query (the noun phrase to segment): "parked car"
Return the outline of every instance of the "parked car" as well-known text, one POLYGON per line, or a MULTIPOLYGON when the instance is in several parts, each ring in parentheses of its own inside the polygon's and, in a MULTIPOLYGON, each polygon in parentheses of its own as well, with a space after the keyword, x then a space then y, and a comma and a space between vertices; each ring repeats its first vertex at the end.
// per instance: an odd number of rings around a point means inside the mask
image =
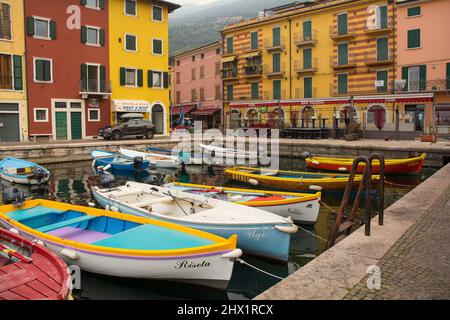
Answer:
POLYGON ((138 114, 127 114, 122 116, 120 122, 114 125, 107 127, 101 128, 98 133, 98 136, 102 137, 106 140, 119 140, 126 137, 134 136, 138 138, 142 138, 153 139, 155 132, 155 127, 153 123, 147 120, 143 119, 143 116, 138 114))

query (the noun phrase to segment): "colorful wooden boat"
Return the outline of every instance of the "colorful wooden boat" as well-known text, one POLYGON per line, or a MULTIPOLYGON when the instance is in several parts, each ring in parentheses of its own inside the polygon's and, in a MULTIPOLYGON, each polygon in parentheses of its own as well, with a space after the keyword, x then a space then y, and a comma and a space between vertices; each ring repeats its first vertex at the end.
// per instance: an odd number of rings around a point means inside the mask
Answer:
POLYGON ((32 162, 16 158, 8 157, 0 161, 0 178, 13 183, 29 185, 40 185, 45 183, 49 180, 50 176, 50 172, 43 167, 32 162))
POLYGON ((193 194, 197 194, 251 207, 259 208, 286 218, 291 217, 294 221, 306 224, 315 224, 319 213, 321 196, 320 191, 314 194, 302 193, 282 192, 262 190, 257 190, 233 188, 221 187, 193 184, 181 183, 175 182, 164 186, 168 188, 179 190, 193 194))
POLYGON ((242 251, 236 248, 237 236, 226 239, 204 232, 165 222, 147 218, 131 216, 99 209, 84 207, 44 200, 32 200, 25 202, 21 208, 10 205, 0 207, 0 222, 10 228, 14 228, 24 236, 35 241, 42 241, 46 246, 72 265, 77 265, 84 271, 119 277, 173 280, 195 283, 222 288, 226 286, 231 277, 235 258, 241 255, 242 251))
POLYGON ((114 170, 127 171, 133 171, 131 172, 142 171, 148 169, 150 165, 149 161, 139 157, 134 158, 125 156, 120 154, 100 150, 96 150, 91 153, 92 158, 94 159, 93 166, 98 167, 102 167, 105 171, 110 169, 114 170))
MULTIPOLYGON (((308 172, 288 171, 276 170, 261 168, 256 168, 239 166, 237 167, 228 168, 224 170, 225 177, 232 180, 251 184, 255 186, 260 186, 286 190, 331 190, 344 188, 348 182, 349 178, 349 174, 333 174, 308 172)), ((359 184, 362 179, 362 175, 356 175, 354 181, 355 184, 359 184)), ((372 176, 372 180, 378 180, 379 176, 372 176)))
POLYGON ((129 158, 141 157, 145 160, 149 161, 151 166, 157 168, 179 168, 181 165, 181 161, 175 156, 171 156, 162 154, 143 152, 122 148, 121 148, 119 153, 129 158))
POLYGON ((222 237, 228 237, 234 234, 238 235, 238 246, 247 254, 252 254, 275 260, 288 261, 291 234, 299 231, 293 221, 265 211, 199 195, 171 189, 134 182, 128 182, 126 185, 112 189, 101 189, 94 187, 92 191, 95 198, 102 207, 133 215, 142 216, 178 224, 218 235, 222 237))
POLYGON ((49 250, 44 247, 26 239, 21 236, 6 230, 0 228, 0 300, 65 300, 69 298, 70 294, 71 278, 69 270, 63 260, 49 250))
MULTIPOLYGON (((421 156, 412 158, 402 159, 385 159, 385 174, 406 174, 415 175, 419 174, 422 169, 426 155, 427 154, 422 154, 421 156)), ((317 157, 309 157, 305 159, 307 167, 319 170, 342 172, 350 172, 353 164, 354 159, 348 158, 339 158, 317 157)), ((374 174, 380 174, 380 164, 378 160, 374 160, 372 169, 374 174)), ((365 164, 362 163, 358 166, 357 173, 363 173, 365 169, 365 164)))

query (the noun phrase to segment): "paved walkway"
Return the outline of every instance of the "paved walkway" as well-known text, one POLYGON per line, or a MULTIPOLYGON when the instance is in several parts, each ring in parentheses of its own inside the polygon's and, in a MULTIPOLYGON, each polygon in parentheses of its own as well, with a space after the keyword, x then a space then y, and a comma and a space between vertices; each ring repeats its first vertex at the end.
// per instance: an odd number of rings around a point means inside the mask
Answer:
POLYGON ((450 187, 447 193, 432 210, 428 211, 389 251, 377 264, 381 270, 381 290, 368 290, 366 277, 346 295, 344 299, 360 300, 385 299, 450 299, 450 196, 450 187))

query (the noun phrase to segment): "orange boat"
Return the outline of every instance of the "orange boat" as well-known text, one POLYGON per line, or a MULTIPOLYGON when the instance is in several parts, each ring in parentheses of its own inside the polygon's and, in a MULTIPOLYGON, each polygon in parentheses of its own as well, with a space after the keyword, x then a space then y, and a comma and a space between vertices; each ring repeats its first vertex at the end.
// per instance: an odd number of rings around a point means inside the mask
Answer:
MULTIPOLYGON (((413 158, 401 159, 385 159, 385 174, 402 174, 415 175, 419 174, 422 169, 426 154, 422 154, 421 156, 413 158)), ((348 158, 338 158, 316 157, 307 157, 305 160, 309 168, 326 171, 343 172, 350 172, 353 164, 354 159, 348 158)), ((380 164, 378 160, 374 160, 373 165, 373 174, 379 174, 380 170, 380 164)), ((363 163, 358 166, 357 173, 364 173, 365 164, 363 163)))

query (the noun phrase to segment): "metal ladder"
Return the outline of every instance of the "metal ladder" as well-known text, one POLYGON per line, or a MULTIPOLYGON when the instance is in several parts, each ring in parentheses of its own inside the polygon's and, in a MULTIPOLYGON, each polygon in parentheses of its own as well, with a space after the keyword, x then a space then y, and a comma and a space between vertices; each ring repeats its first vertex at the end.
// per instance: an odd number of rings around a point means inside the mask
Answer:
POLYGON ((364 219, 365 231, 365 236, 370 236, 371 230, 371 215, 372 171, 373 161, 377 159, 380 163, 380 180, 378 186, 378 221, 379 225, 383 225, 384 221, 384 186, 385 176, 384 172, 385 164, 385 160, 383 156, 375 153, 367 157, 358 157, 354 161, 337 216, 335 225, 329 237, 327 245, 327 250, 351 234, 352 228, 356 223, 355 218, 356 220, 357 213, 363 192, 365 191, 365 215, 364 219), (347 206, 354 183, 355 177, 359 164, 365 163, 365 168, 362 180, 359 185, 357 194, 349 217, 345 217, 345 210, 347 206))

